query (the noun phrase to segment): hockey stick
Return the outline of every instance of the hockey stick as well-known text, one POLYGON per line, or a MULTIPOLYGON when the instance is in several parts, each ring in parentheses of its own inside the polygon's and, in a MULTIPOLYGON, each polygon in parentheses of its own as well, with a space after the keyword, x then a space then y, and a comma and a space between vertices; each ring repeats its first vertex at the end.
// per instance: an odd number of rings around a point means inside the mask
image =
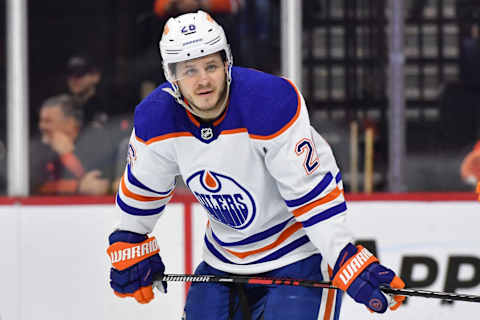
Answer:
MULTIPOLYGON (((163 281, 184 282, 195 282, 233 284, 248 284, 271 285, 287 285, 318 288, 340 290, 340 289, 334 286, 330 282, 310 280, 279 278, 260 277, 250 276, 224 276, 206 275, 184 274, 157 274, 153 276, 155 282, 163 281)), ((415 296, 427 298, 432 298, 455 301, 480 302, 480 296, 423 290, 409 289, 395 289, 383 286, 379 288, 385 293, 389 294, 409 296, 415 296)))

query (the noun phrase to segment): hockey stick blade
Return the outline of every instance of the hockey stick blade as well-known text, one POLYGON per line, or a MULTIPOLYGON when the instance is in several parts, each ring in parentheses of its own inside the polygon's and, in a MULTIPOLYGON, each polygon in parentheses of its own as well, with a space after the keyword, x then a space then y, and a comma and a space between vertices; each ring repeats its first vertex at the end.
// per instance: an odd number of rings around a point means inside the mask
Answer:
POLYGON ((382 292, 389 294, 408 296, 414 296, 428 298, 433 298, 451 301, 456 301, 475 302, 480 303, 480 296, 463 294, 443 292, 439 292, 426 290, 414 289, 396 289, 388 287, 381 287, 382 292))
MULTIPOLYGON (((285 278, 256 277, 254 276, 226 276, 206 275, 184 274, 157 274, 153 276, 154 282, 154 287, 156 282, 164 281, 171 282, 195 282, 212 283, 235 284, 247 284, 270 285, 286 285, 318 288, 340 290, 340 289, 332 285, 331 282, 308 280, 285 278)), ((480 296, 441 292, 412 289, 395 289, 383 286, 380 288, 385 294, 390 294, 408 296, 413 296, 455 301, 480 302, 480 296)))

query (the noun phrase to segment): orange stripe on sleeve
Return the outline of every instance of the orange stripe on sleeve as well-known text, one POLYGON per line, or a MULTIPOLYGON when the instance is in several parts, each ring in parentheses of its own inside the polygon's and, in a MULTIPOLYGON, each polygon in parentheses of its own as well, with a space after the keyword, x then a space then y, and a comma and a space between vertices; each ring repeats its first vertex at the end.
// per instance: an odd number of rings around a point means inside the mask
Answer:
POLYGON ((272 249, 280 244, 302 227, 301 223, 297 222, 289 227, 281 233, 279 237, 272 243, 271 244, 261 248, 254 250, 243 252, 238 252, 227 249, 225 250, 232 254, 242 259, 248 256, 266 251, 272 249))
POLYGON ((148 196, 144 196, 134 193, 127 189, 124 179, 126 177, 122 176, 121 183, 121 189, 124 195, 130 198, 140 201, 148 202, 151 201, 155 201, 163 199, 170 197, 173 192, 173 190, 167 195, 166 196, 152 197, 148 196))
POLYGON ((301 100, 300 95, 297 89, 293 83, 290 80, 286 79, 293 87, 295 90, 297 94, 297 108, 296 113, 294 116, 285 126, 275 133, 270 135, 265 136, 259 135, 250 134, 250 137, 254 139, 265 140, 269 140, 274 138, 278 136, 284 132, 290 127, 293 125, 293 124, 298 118, 300 114, 301 106, 301 100))
POLYGON ((329 202, 337 198, 343 192, 337 187, 324 197, 317 200, 313 202, 307 204, 301 207, 294 210, 293 213, 295 217, 298 217, 304 214, 314 208, 318 206, 329 202))

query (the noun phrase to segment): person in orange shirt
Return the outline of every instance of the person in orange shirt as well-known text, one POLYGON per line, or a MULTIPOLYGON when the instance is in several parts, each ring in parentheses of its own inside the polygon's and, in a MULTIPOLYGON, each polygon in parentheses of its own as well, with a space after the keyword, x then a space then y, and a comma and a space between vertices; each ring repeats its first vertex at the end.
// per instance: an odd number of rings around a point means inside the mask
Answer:
POLYGON ((480 199, 480 139, 474 147, 472 151, 467 154, 463 160, 461 165, 460 172, 462 179, 467 183, 472 185, 476 185, 476 191, 479 195, 479 201, 480 199))
POLYGON ((480 141, 478 141, 471 152, 468 153, 462 162, 460 171, 462 179, 466 182, 473 185, 477 184, 480 180, 480 141))
POLYGON ((166 16, 170 11, 187 12, 196 11, 194 10, 203 9, 215 13, 237 13, 239 9, 243 6, 243 0, 175 0, 156 0, 154 4, 154 11, 156 15, 161 16, 166 16))

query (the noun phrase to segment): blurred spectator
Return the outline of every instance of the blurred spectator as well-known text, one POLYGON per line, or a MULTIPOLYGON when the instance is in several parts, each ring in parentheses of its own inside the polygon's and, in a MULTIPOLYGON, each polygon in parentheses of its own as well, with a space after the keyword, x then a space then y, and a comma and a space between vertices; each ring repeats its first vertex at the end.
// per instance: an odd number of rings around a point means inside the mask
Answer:
POLYGON ((69 194, 104 195, 110 192, 111 166, 114 150, 110 135, 104 128, 94 126, 82 127, 82 121, 83 115, 81 110, 76 106, 75 101, 70 95, 63 94, 46 99, 40 110, 38 126, 41 134, 41 139, 32 142, 30 159, 31 177, 31 192, 42 194, 69 194))
POLYGON ((463 85, 468 88, 473 89, 480 89, 479 75, 480 71, 480 38, 479 40, 480 32, 480 27, 479 25, 480 21, 474 23, 469 27, 470 31, 468 35, 462 39, 461 46, 460 69, 460 79, 463 85))
POLYGON ((461 165, 460 172, 462 178, 465 182, 474 186, 480 182, 480 139, 476 144, 472 151, 468 153, 466 157, 463 160, 461 165))
POLYGON ((0 139, 0 195, 2 195, 6 193, 7 182, 6 161, 7 163, 6 154, 6 148, 3 139, 0 139))
MULTIPOLYGON (((205 1, 195 0, 156 0, 154 4, 154 11, 157 15, 162 17, 164 16, 168 16, 170 12, 176 15, 187 12, 192 12, 200 9, 205 1)), ((217 1, 220 2, 225 2, 223 1, 217 1)))
POLYGON ((462 11, 460 14, 464 22, 464 26, 467 31, 461 40, 460 55, 460 78, 459 87, 455 91, 450 88, 450 95, 446 97, 450 99, 448 122, 450 123, 450 130, 446 133, 451 133, 460 144, 467 146, 470 150, 462 161, 460 169, 460 173, 461 177, 464 182, 473 186, 480 182, 480 138, 480 8, 477 4, 473 6, 463 3, 462 11), (470 149, 473 144, 476 146, 470 149))
POLYGON ((7 116, 6 111, 6 106, 5 99, 3 93, 2 87, 0 84, 0 144, 0 195, 6 194, 7 180, 7 176, 6 167, 7 163, 6 150, 6 118, 7 116))
POLYGON ((72 55, 68 60, 66 69, 67 79, 68 92, 73 96, 75 102, 82 110, 85 123, 100 126, 104 125, 108 119, 108 110, 105 99, 102 99, 98 92, 98 86, 102 77, 101 71, 90 56, 83 54, 72 55))
POLYGON ((460 149, 472 146, 478 137, 476 132, 480 126, 480 31, 479 20, 467 26, 468 33, 461 39, 460 56, 460 78, 458 82, 448 83, 445 88, 440 97, 441 112, 442 114, 439 136, 443 146, 460 149))
POLYGON ((196 11, 201 9, 214 14, 235 14, 243 4, 243 0, 156 0, 154 4, 154 11, 156 15, 160 17, 171 16, 177 16, 183 13, 196 11))
POLYGON ((6 71, 5 60, 3 59, 3 55, 0 51, 0 61, 3 63, 0 63, 0 74, 2 78, 0 80, 0 195, 6 194, 7 180, 7 176, 6 167, 7 163, 6 154, 6 143, 7 135, 6 120, 7 116, 6 87, 5 83, 6 77, 6 71))
MULTIPOLYGON (((280 74, 280 20, 280 1, 266 0, 244 0, 243 8, 239 11, 238 18, 235 24, 238 30, 235 30, 237 34, 236 40, 237 52, 233 52, 236 64, 241 66, 255 68, 268 73, 280 74)), ((304 3, 304 9, 312 3, 316 2, 309 1, 304 3)))

